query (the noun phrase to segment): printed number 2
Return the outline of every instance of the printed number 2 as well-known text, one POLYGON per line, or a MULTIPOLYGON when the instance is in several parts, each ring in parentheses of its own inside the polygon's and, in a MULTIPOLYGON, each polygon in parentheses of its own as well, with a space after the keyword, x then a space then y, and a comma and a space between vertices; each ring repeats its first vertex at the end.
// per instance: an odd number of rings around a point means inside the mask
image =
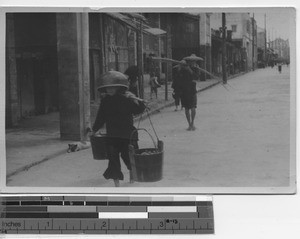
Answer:
POLYGON ((106 222, 105 220, 102 224, 102 227, 106 227, 106 222))

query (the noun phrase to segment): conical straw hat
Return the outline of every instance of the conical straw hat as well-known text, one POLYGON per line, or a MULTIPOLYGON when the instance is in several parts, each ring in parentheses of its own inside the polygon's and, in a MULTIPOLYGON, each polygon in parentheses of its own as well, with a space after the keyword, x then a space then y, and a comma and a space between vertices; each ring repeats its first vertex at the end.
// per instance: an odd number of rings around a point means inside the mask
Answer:
POLYGON ((123 87, 127 89, 128 89, 128 77, 122 73, 117 71, 109 71, 102 75, 102 82, 98 89, 99 90, 106 87, 114 87, 118 86, 119 87, 123 87))
POLYGON ((194 54, 190 54, 192 55, 183 58, 184 60, 189 61, 199 61, 204 59, 200 57, 199 57, 194 54))

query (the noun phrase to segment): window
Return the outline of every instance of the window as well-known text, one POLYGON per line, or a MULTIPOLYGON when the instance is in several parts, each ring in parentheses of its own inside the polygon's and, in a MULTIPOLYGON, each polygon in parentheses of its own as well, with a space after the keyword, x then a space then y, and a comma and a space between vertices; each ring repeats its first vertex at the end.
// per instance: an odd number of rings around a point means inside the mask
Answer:
POLYGON ((185 26, 186 28, 186 32, 189 33, 193 33, 195 31, 194 24, 193 22, 187 22, 185 26))
POLYGON ((232 32, 236 32, 237 30, 237 25, 231 25, 232 32))
POLYGON ((247 28, 247 32, 250 33, 250 26, 251 24, 249 20, 247 22, 247 26, 246 24, 247 28))

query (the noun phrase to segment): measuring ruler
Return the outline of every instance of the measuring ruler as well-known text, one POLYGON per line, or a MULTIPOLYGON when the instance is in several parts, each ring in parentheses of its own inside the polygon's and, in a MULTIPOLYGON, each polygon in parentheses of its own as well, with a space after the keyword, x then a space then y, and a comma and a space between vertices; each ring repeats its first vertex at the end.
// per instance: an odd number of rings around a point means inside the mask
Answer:
POLYGON ((197 197, 160 197, 150 197, 90 196, 32 196, 16 197, 0 197, 0 232, 3 234, 214 234, 214 228, 213 205, 210 197, 205 197, 199 200, 197 197))

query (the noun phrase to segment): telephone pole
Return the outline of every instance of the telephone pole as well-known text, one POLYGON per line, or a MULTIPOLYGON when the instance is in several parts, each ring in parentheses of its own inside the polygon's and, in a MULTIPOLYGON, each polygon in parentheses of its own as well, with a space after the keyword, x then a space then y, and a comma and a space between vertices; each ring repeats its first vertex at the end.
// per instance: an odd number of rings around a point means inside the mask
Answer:
POLYGON ((254 72, 255 68, 255 33, 254 18, 254 14, 253 12, 252 25, 252 68, 254 69, 252 69, 254 72))
POLYGON ((137 65, 139 73, 138 79, 139 91, 139 97, 143 99, 144 97, 144 90, 143 73, 143 37, 142 28, 142 24, 141 20, 139 24, 139 28, 137 31, 137 65))
POLYGON ((226 17, 225 13, 222 13, 222 66, 223 80, 223 84, 227 84, 227 70, 226 55, 227 51, 226 50, 226 17))
POLYGON ((266 23, 266 14, 264 14, 264 23, 265 33, 265 37, 264 41, 265 39, 264 46, 264 64, 266 64, 267 60, 266 61, 267 56, 266 58, 267 54, 267 38, 266 23))

